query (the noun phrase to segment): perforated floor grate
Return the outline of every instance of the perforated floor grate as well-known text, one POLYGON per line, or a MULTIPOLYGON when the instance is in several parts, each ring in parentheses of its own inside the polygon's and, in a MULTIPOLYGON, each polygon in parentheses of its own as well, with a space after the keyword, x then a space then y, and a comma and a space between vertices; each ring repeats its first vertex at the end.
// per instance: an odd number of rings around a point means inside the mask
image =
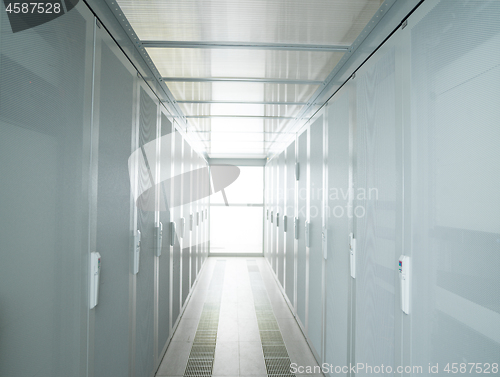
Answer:
POLYGON ((225 269, 225 261, 217 261, 209 287, 209 293, 204 304, 193 343, 184 374, 184 377, 208 377, 212 376, 214 358, 219 320, 220 307, 225 269))
POLYGON ((267 373, 269 377, 292 377, 296 376, 290 371, 290 359, 280 331, 279 326, 273 311, 259 268, 253 260, 248 260, 247 263, 249 273, 258 325, 267 373))

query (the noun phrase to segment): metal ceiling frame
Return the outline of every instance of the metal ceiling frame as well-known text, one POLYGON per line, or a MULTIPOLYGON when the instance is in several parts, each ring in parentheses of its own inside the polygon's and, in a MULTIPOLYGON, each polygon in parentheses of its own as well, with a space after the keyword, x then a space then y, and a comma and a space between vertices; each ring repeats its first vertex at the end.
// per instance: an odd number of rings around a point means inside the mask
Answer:
POLYGON ((258 158, 249 159, 229 158, 208 158, 208 161, 209 165, 225 165, 230 164, 228 165, 243 166, 265 166, 267 159, 265 158, 260 159, 258 158))
POLYGON ((193 131, 191 132, 200 133, 220 134, 283 134, 280 132, 274 132, 262 131, 258 132, 254 131, 193 131))
MULTIPOLYGON (((394 0, 385 0, 381 6, 351 46, 317 45, 277 43, 213 42, 193 41, 189 42, 177 41, 141 41, 136 34, 115 0, 84 0, 98 16, 112 22, 111 32, 124 50, 134 61, 139 63, 137 67, 147 82, 157 90, 162 97, 159 101, 170 105, 169 109, 184 128, 197 129, 192 124, 188 124, 188 118, 202 118, 198 116, 186 116, 178 106, 181 103, 229 103, 274 105, 278 104, 289 105, 299 104, 304 106, 296 117, 260 117, 264 119, 291 119, 296 121, 284 125, 282 129, 283 139, 278 136, 274 139, 275 145, 282 144, 279 140, 287 140, 295 131, 306 123, 351 76, 392 31, 393 25, 398 22, 413 9, 421 0, 398 1, 394 0), (150 47, 165 48, 244 49, 307 51, 329 52, 336 51, 343 51, 344 55, 324 81, 309 80, 246 78, 196 78, 162 77, 146 50, 150 47), (319 85, 317 89, 307 102, 294 103, 282 102, 204 101, 177 101, 167 86, 167 82, 218 82, 252 82, 265 83, 319 85), (379 26, 379 22, 386 14, 390 13, 388 25, 379 26), (121 24, 121 30, 114 25, 121 24), (123 33, 128 36, 122 39, 123 33), (361 50, 360 45, 364 46, 361 50)), ((267 148, 263 146, 269 156, 270 151, 274 149, 272 144, 267 148)), ((233 118, 245 118, 245 116, 223 116, 233 118)), ((221 116, 201 116, 204 118, 221 117, 221 116)), ((202 144, 206 142, 198 139, 202 144)))
POLYGON ((286 79, 257 78, 214 78, 198 77, 200 78, 192 77, 162 77, 163 82, 232 82, 255 83, 261 83, 284 84, 290 84, 313 85, 326 85, 325 81, 315 80, 286 79))
MULTIPOLYGON (((200 140, 193 139, 187 129, 195 127, 188 122, 167 85, 161 79, 161 75, 146 50, 142 45, 137 35, 119 6, 116 0, 83 0, 95 16, 105 28, 136 69, 140 75, 152 90, 169 113, 175 117, 178 130, 189 140, 195 143, 200 140)), ((207 160, 208 157, 207 151, 199 151, 207 160)))
POLYGON ((350 47, 349 45, 329 45, 307 44, 283 43, 264 43, 242 42, 218 42, 196 41, 154 41, 142 40, 141 43, 144 48, 182 48, 205 49, 246 49, 269 50, 303 51, 332 52, 338 51, 343 52, 348 51, 350 47))
POLYGON ((242 115, 194 115, 192 116, 185 116, 185 118, 190 119, 194 119, 215 118, 240 118, 261 119, 270 120, 281 119, 291 119, 296 120, 297 118, 296 117, 274 116, 264 116, 242 115))
MULTIPOLYGON (((241 143, 243 142, 248 143, 252 143, 254 144, 259 143, 259 145, 269 143, 275 143, 274 141, 268 140, 255 140, 251 141, 241 140, 235 139, 237 140, 231 140, 227 142, 236 143, 241 143)), ((249 144, 249 149, 254 149, 254 147, 250 145, 249 144)), ((201 141, 209 141, 206 139, 201 139, 201 141)), ((260 149, 260 147, 255 147, 255 149, 260 149)), ((283 143, 279 142, 279 144, 284 144, 284 141, 283 143)), ((265 149, 267 147, 262 147, 262 149, 265 149)), ((216 140, 216 141, 220 141, 219 140, 216 140)), ((224 140, 220 140, 221 141, 223 141, 224 140)))
POLYGON ((302 106, 309 104, 306 102, 284 102, 262 101, 233 101, 211 100, 202 101, 192 100, 193 101, 187 100, 176 101, 179 104, 238 104, 261 105, 277 105, 302 106))
MULTIPOLYGON (((411 12, 425 0, 408 0, 404 1, 390 0, 385 0, 378 10, 353 43, 326 79, 323 86, 319 88, 311 97, 308 105, 304 107, 297 117, 297 121, 285 127, 283 133, 287 134, 296 132, 305 125, 352 76, 356 71, 371 55, 394 31, 394 29, 401 25, 411 12), (380 25, 381 19, 385 17, 389 21, 380 25), (308 119, 304 123, 303 119, 308 119)), ((292 141, 292 138, 288 138, 287 144, 292 141)), ((268 150, 276 149, 271 146, 268 150)))

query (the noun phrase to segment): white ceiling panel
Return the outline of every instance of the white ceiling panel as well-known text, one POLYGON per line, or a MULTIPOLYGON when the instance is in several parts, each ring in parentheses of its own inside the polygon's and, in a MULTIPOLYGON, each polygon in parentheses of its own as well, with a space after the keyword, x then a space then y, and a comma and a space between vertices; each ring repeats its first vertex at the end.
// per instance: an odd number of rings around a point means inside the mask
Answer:
POLYGON ((303 107, 303 105, 269 105, 247 104, 228 104, 224 103, 218 104, 212 104, 180 103, 179 105, 184 114, 188 114, 192 116, 215 116, 219 115, 228 116, 267 116, 290 117, 296 117, 303 107))
POLYGON ((146 48, 148 53, 163 77, 204 78, 267 78, 282 79, 315 80, 323 81, 334 68, 344 54, 343 52, 293 51, 284 51, 228 49, 193 49, 171 48, 146 48))
POLYGON ((262 43, 290 43, 348 45, 352 43, 377 10, 383 1, 379 0, 281 0, 267 1, 245 0, 215 0, 211 1, 201 0, 118 0, 119 5, 141 40, 196 41, 232 41, 262 43))
POLYGON ((187 131, 192 132, 202 140, 201 144, 210 157, 261 157, 280 148, 284 130, 295 124, 297 116, 310 116, 322 104, 312 105, 313 95, 320 89, 348 49, 378 10, 383 0, 160 0, 117 0, 118 4, 160 73, 189 124, 187 131), (308 113, 302 115, 304 108, 308 113))
POLYGON ((256 101, 293 102, 307 102, 320 85, 294 84, 274 84, 231 82, 198 82, 194 83, 190 82, 168 82, 167 85, 177 101, 207 101, 211 100, 224 101, 241 101, 252 102, 256 101))

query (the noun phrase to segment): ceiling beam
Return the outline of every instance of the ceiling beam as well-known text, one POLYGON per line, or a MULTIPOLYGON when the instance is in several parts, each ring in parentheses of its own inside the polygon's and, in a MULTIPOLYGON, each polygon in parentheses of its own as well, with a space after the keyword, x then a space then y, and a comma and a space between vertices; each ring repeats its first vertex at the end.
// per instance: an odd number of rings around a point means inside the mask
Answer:
POLYGON ((185 118, 189 119, 193 119, 200 118, 198 119, 209 118, 242 118, 261 119, 266 119, 270 120, 279 119, 292 119, 296 120, 298 118, 294 117, 274 116, 261 116, 241 115, 195 115, 191 116, 185 116, 185 118))
POLYGON ((219 134, 228 134, 232 135, 245 134, 262 134, 269 135, 274 134, 279 135, 283 134, 282 132, 278 132, 258 131, 198 131, 194 130, 196 131, 189 131, 191 132, 198 133, 219 134))
POLYGON ((266 101, 232 101, 210 100, 205 101, 175 101, 179 104, 239 104, 262 105, 281 105, 298 106, 303 106, 309 104, 306 102, 288 102, 266 101))
POLYGON ((241 42, 215 42, 193 41, 141 41, 142 46, 146 48, 177 48, 212 49, 246 49, 269 50, 303 51, 334 52, 345 52, 349 50, 350 46, 342 45, 329 45, 307 44, 283 43, 263 43, 241 42))
POLYGON ((308 80, 286 79, 257 78, 211 78, 173 77, 163 77, 161 81, 168 82, 227 82, 260 83, 283 84, 291 84, 314 85, 325 85, 325 82, 317 80, 308 80))

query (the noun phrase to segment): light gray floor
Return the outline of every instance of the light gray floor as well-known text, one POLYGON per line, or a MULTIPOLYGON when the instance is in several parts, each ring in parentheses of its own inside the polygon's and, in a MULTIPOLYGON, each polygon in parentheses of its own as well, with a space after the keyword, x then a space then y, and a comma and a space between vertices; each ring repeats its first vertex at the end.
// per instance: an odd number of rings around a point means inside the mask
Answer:
MULTIPOLYGON (((318 366, 304 338, 302 333, 284 299, 266 261, 262 258, 236 257, 215 257, 209 258, 191 298, 170 344, 156 376, 163 377, 183 376, 187 363, 188 358, 215 264, 216 260, 226 260, 225 275, 220 310, 220 315, 213 371, 213 376, 237 376, 267 377, 266 371, 253 300, 253 296, 248 273, 247 260, 256 260, 263 279, 290 358, 290 362, 302 366, 318 366)), ((299 376, 310 376, 319 377, 323 374, 295 374, 299 376)))

